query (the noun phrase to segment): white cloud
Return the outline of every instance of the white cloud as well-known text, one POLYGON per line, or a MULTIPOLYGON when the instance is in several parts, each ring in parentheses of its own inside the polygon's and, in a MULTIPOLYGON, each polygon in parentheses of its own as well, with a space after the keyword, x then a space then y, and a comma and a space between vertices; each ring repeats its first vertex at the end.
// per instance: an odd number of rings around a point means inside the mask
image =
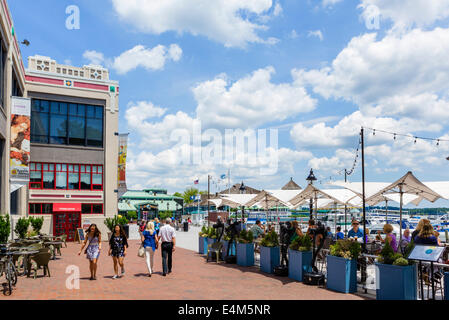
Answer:
MULTIPOLYGON (((249 43, 262 43, 266 41, 259 37, 258 32, 266 30, 267 26, 254 21, 259 17, 263 17, 273 6, 273 0, 248 0, 244 1, 230 0, 193 0, 189 1, 181 0, 131 0, 127 1, 117 0, 112 0, 113 6, 119 17, 125 21, 133 25, 140 31, 158 35, 168 31, 174 31, 181 34, 185 32, 195 35, 201 35, 230 47, 244 47, 249 43), (256 19, 251 19, 247 17, 256 17, 256 19)), ((278 4, 274 6, 273 15, 280 14, 282 7, 278 4)))
POLYGON ((316 37, 320 39, 320 41, 323 41, 323 35, 321 30, 317 30, 313 31, 309 31, 308 33, 308 37, 316 37))
POLYGON ((298 38, 299 36, 297 32, 295 32, 297 31, 293 29, 290 33, 289 36, 289 38, 294 39, 298 38))
MULTIPOLYGON (((390 132, 402 133, 403 134, 415 131, 424 131, 437 132, 442 129, 441 125, 437 123, 429 125, 429 123, 420 119, 403 118, 397 119, 386 117, 372 117, 363 115, 361 111, 356 111, 340 120, 334 127, 327 126, 325 122, 317 123, 311 126, 307 126, 302 123, 298 123, 294 125, 290 132, 291 138, 299 148, 310 147, 318 148, 339 147, 352 147, 356 145, 359 139, 359 134, 362 126, 390 132)), ((388 135, 383 135, 379 133, 375 136, 368 135, 370 143, 378 144, 387 140, 391 141, 392 137, 388 135)))
POLYGON ((283 9, 279 2, 278 1, 275 5, 273 12, 274 17, 275 16, 279 16, 281 13, 282 15, 283 9))
POLYGON ((114 69, 118 74, 125 74, 132 70, 142 67, 149 71, 162 70, 165 66, 168 60, 179 61, 182 56, 182 49, 176 44, 171 44, 169 48, 162 45, 158 45, 150 49, 142 45, 138 45, 127 51, 112 59, 105 58, 103 53, 95 51, 90 51, 88 50, 84 52, 83 56, 90 64, 97 65, 105 65, 106 67, 114 69))
POLYGON ((255 70, 252 74, 231 83, 222 75, 213 80, 200 83, 192 90, 198 104, 196 114, 208 127, 213 126, 221 128, 254 128, 266 123, 274 121, 282 121, 292 116, 314 110, 317 102, 309 96, 304 88, 294 82, 277 84, 271 82, 272 74, 276 71, 271 67, 255 70))
POLYGON ((160 70, 164 68, 166 61, 170 59, 177 62, 181 57, 182 53, 182 49, 177 45, 171 45, 169 49, 162 45, 159 45, 153 48, 148 49, 141 45, 138 45, 115 58, 113 64, 113 68, 120 74, 124 74, 139 67, 143 67, 147 70, 160 70))
POLYGON ((449 2, 446 0, 389 0, 361 0, 361 4, 359 6, 365 11, 373 6, 377 7, 383 19, 388 19, 392 21, 394 25, 394 29, 400 29, 409 28, 415 26, 420 27, 429 26, 438 21, 444 20, 449 17, 449 2))
POLYGON ((322 0, 322 6, 325 7, 331 7, 336 4, 343 1, 344 0, 322 0))
POLYGON ((140 101, 136 103, 132 102, 131 101, 128 105, 127 111, 125 116, 129 124, 133 126, 139 123, 143 120, 162 117, 165 113, 167 109, 156 106, 153 103, 144 101, 140 101))
POLYGON ((442 121, 441 116, 446 116, 447 96, 449 88, 449 29, 437 28, 431 31, 425 31, 417 29, 401 35, 391 33, 378 41, 375 33, 367 34, 353 38, 347 46, 342 50, 329 67, 318 70, 297 70, 293 73, 299 83, 312 86, 314 92, 319 94, 326 98, 343 99, 355 103, 368 114, 374 114, 380 110, 384 111, 388 114, 405 115, 412 117, 426 117, 433 120, 442 121), (436 108, 429 112, 429 103, 436 108), (418 106, 428 98, 428 103, 418 106))
POLYGON ((95 65, 102 65, 105 61, 104 54, 100 52, 98 52, 94 50, 88 50, 83 53, 83 58, 84 58, 90 62, 90 64, 95 65))

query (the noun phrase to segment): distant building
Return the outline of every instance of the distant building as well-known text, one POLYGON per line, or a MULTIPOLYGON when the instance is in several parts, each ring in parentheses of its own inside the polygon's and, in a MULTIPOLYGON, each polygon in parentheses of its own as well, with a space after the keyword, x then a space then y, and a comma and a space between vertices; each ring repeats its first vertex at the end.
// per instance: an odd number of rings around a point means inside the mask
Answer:
POLYGON ((128 190, 120 199, 119 204, 119 212, 136 211, 138 215, 138 219, 151 219, 158 216, 158 213, 162 211, 171 213, 173 217, 181 217, 183 210, 184 198, 168 195, 166 189, 154 188, 150 189, 146 189, 139 191, 128 190))

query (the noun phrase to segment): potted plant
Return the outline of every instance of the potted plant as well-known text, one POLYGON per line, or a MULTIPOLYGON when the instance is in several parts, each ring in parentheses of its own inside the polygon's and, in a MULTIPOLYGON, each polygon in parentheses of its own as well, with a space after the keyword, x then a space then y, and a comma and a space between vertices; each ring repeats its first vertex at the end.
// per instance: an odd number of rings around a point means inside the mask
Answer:
POLYGON ((10 221, 9 215, 4 215, 6 216, 0 215, 0 244, 6 244, 10 235, 11 230, 10 221))
MULTIPOLYGON (((225 259, 228 255, 228 249, 229 243, 231 239, 231 235, 230 232, 227 231, 223 236, 223 241, 222 239, 223 245, 223 259, 225 259)), ((231 256, 235 255, 235 242, 232 242, 229 254, 231 256)))
POLYGON ((254 266, 254 245, 253 240, 254 242, 253 234, 251 231, 241 230, 237 242, 236 252, 237 254, 237 264, 241 266, 254 266))
POLYGON ((18 235, 20 239, 25 239, 27 234, 30 223, 30 221, 26 218, 19 218, 19 219, 17 222, 14 230, 17 235, 18 235))
POLYGON ((280 261, 280 253, 279 240, 277 234, 274 229, 265 235, 261 241, 260 246, 260 267, 261 271, 268 273, 273 273, 275 267, 279 265, 280 261))
POLYGON ((206 254, 207 252, 207 243, 208 229, 204 225, 199 233, 199 254, 206 254))
POLYGON ((43 217, 29 217, 29 220, 31 225, 33 229, 37 236, 38 235, 39 235, 43 225, 44 219, 43 217))
POLYGON ((210 245, 216 242, 217 237, 216 233, 216 229, 212 227, 209 227, 208 229, 207 240, 207 244, 210 245))
MULTIPOLYGON (((407 259, 400 253, 395 253, 393 249, 389 243, 385 241, 385 245, 378 257, 376 263, 377 273, 376 298, 379 300, 417 300, 417 292, 416 288, 417 284, 417 266, 407 259)), ((411 243, 406 250, 406 257, 413 247, 413 243, 411 243)))
POLYGON ((338 240, 335 244, 330 246, 330 252, 327 256, 327 289, 345 293, 353 293, 357 291, 357 259, 361 251, 361 246, 359 242, 347 239, 345 240, 338 240))
POLYGON ((116 224, 121 225, 123 228, 128 239, 129 237, 129 226, 127 225, 128 221, 126 217, 122 217, 121 215, 118 215, 112 218, 105 218, 104 223, 107 227, 109 231, 108 234, 108 241, 114 231, 115 230, 113 230, 116 224))
POLYGON ((128 224, 129 222, 127 218, 123 216, 119 215, 117 217, 117 224, 121 225, 122 226, 127 238, 129 238, 129 226, 128 224))
POLYGON ((311 250, 312 246, 312 240, 309 235, 305 234, 306 235, 298 236, 290 245, 288 251, 288 266, 289 278, 302 282, 304 273, 311 272, 313 267, 311 266, 313 254, 311 250))

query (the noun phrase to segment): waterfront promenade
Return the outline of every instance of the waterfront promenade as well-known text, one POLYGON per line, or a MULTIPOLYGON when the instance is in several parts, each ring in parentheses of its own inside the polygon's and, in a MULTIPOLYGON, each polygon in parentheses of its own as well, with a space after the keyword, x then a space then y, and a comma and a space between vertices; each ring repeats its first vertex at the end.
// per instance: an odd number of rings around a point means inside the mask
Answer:
POLYGON ((357 295, 336 293, 322 288, 307 286, 287 278, 282 278, 260 272, 258 267, 243 267, 212 262, 207 263, 205 258, 194 251, 196 247, 197 232, 196 228, 192 228, 188 233, 178 231, 178 245, 174 255, 174 264, 173 273, 165 277, 162 276, 160 250, 155 253, 155 272, 151 278, 147 277, 147 272, 144 259, 137 256, 137 251, 140 244, 138 240, 130 241, 129 253, 126 258, 126 276, 116 280, 112 280, 113 270, 112 259, 107 256, 107 243, 103 243, 103 250, 99 262, 99 267, 96 281, 89 281, 88 263, 84 255, 78 256, 79 244, 75 243, 68 243, 68 248, 62 248, 62 256, 50 262, 51 278, 39 276, 36 280, 32 278, 19 277, 17 286, 9 298, 0 294, 0 300, 21 299, 32 300, 75 299, 88 300, 97 299, 128 300, 153 300, 168 299, 193 300, 197 299, 208 300, 247 300, 251 299, 274 300, 295 300, 308 299, 315 300, 320 299, 359 300, 364 298, 357 295), (70 274, 66 274, 67 266, 78 266, 80 270, 80 289, 67 289, 66 281, 70 274))

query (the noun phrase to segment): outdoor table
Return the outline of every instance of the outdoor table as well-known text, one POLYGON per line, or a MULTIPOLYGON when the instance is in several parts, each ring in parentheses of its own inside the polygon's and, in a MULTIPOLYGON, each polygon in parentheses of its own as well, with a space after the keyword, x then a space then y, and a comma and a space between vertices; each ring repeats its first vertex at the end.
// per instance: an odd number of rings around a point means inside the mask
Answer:
POLYGON ((16 251, 12 252, 13 255, 20 256, 24 256, 23 264, 24 268, 24 276, 26 273, 29 278, 30 273, 30 261, 29 263, 30 256, 31 256, 36 254, 40 252, 37 250, 23 250, 21 251, 16 251))
POLYGON ((52 258, 50 259, 55 260, 56 258, 56 249, 58 245, 60 248, 63 243, 62 241, 49 241, 42 244, 46 247, 54 246, 53 247, 52 254, 52 258))

